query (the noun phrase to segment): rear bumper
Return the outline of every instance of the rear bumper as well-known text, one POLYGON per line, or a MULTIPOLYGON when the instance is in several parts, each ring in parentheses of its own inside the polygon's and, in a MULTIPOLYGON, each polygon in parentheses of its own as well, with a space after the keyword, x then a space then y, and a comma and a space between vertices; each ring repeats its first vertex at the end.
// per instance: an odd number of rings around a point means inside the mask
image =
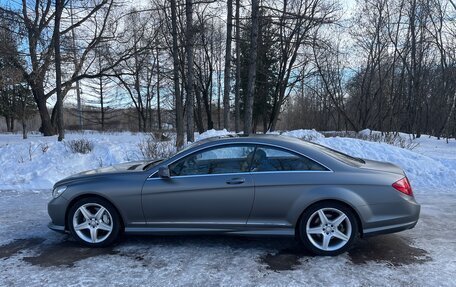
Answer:
POLYGON ((367 229, 363 231, 363 237, 368 237, 376 235, 392 233, 403 231, 408 229, 412 229, 417 224, 418 220, 417 221, 401 224, 392 225, 381 227, 367 229))
POLYGON ((366 237, 381 234, 394 233, 413 228, 418 223, 421 207, 413 198, 404 195, 403 199, 396 202, 381 204, 369 205, 362 207, 363 219, 364 219, 362 223, 363 226, 362 235, 366 237))

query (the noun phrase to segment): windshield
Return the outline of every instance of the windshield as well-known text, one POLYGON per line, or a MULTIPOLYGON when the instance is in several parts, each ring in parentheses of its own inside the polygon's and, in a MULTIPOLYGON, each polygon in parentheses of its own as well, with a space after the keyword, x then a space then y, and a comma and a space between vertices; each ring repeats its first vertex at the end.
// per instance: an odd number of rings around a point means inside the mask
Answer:
POLYGON ((143 167, 143 170, 147 170, 151 168, 156 166, 164 160, 162 159, 157 159, 159 160, 155 160, 148 163, 143 167))
POLYGON ((186 146, 175 154, 170 156, 170 157, 163 159, 155 160, 151 162, 150 162, 143 167, 143 170, 147 170, 151 168, 156 166, 165 160, 169 158, 180 154, 190 149, 191 148, 198 146, 205 143, 209 141, 209 137, 208 139, 204 139, 190 144, 186 146))

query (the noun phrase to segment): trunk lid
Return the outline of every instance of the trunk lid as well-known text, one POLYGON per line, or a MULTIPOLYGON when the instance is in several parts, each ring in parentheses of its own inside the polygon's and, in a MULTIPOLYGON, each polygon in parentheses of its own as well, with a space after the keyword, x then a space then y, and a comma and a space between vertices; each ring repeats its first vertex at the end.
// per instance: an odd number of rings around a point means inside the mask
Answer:
POLYGON ((384 162, 371 160, 363 159, 366 163, 359 166, 359 167, 363 169, 366 169, 379 171, 391 173, 395 174, 404 175, 405 177, 405 171, 404 173, 403 169, 396 165, 388 162, 384 162))

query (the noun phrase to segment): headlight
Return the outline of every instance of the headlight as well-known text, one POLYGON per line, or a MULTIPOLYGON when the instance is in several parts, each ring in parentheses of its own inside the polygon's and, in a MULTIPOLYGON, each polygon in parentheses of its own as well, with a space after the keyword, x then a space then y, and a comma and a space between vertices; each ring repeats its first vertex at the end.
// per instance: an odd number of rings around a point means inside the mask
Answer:
POLYGON ((53 190, 52 194, 53 198, 57 198, 58 197, 65 191, 67 187, 65 186, 59 186, 61 187, 57 187, 53 190))

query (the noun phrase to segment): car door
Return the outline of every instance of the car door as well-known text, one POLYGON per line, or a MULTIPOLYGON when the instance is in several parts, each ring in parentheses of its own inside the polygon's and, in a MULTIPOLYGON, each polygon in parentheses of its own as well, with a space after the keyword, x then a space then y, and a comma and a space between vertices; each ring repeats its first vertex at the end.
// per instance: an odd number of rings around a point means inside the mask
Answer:
POLYGON ((224 145, 198 151, 177 160, 169 165, 170 178, 161 178, 155 175, 150 178, 145 182, 142 193, 142 205, 147 225, 151 227, 176 226, 211 228, 218 227, 222 225, 245 225, 253 204, 254 196, 254 187, 252 178, 248 171, 255 146, 249 145, 224 145))
POLYGON ((274 226, 291 226, 289 215, 294 205, 301 196, 314 187, 320 184, 324 184, 332 172, 327 168, 313 160, 302 155, 286 149, 275 147, 259 145, 257 147, 252 161, 251 172, 255 185, 255 202, 248 223, 249 225, 274 226))

